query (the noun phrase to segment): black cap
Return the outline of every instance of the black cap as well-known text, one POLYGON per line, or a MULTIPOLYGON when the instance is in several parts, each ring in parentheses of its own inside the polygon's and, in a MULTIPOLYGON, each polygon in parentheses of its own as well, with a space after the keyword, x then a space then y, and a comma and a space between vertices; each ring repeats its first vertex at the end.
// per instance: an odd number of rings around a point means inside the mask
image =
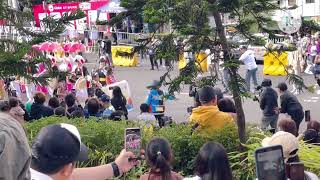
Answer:
POLYGON ((283 83, 279 83, 277 87, 278 88, 282 91, 286 91, 288 88, 286 83, 282 82, 283 83))
POLYGON ((268 87, 272 86, 272 81, 269 79, 264 79, 261 84, 262 87, 268 87))
POLYGON ((70 163, 77 161, 84 161, 88 159, 88 149, 85 145, 81 143, 80 133, 76 127, 70 124, 65 124, 56 124, 47 126, 41 129, 41 130, 34 141, 32 145, 32 153, 33 163, 34 161, 38 171, 45 173, 52 172, 70 163))
POLYGON ((206 86, 202 88, 198 91, 199 98, 199 102, 200 100, 201 104, 205 104, 210 102, 211 101, 216 98, 216 93, 215 89, 211 86, 206 86))

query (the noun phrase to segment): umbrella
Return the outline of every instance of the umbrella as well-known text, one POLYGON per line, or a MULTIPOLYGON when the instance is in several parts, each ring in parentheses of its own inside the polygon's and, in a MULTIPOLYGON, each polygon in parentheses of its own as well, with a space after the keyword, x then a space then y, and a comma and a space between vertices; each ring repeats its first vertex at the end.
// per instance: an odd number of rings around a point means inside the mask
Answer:
POLYGON ((77 43, 73 43, 70 48, 69 51, 69 52, 73 52, 84 51, 85 50, 85 46, 83 44, 77 43))
POLYGON ((49 47, 51 43, 49 42, 45 42, 41 44, 39 50, 42 51, 48 51, 49 47))
POLYGON ((40 49, 40 45, 33 45, 32 48, 33 49, 37 51, 42 51, 40 49))
POLYGON ((61 45, 60 44, 56 42, 53 42, 49 45, 48 50, 49 52, 58 51, 60 48, 61 50, 61 45))
POLYGON ((66 43, 63 48, 65 50, 63 51, 69 52, 70 49, 72 45, 72 43, 66 43))

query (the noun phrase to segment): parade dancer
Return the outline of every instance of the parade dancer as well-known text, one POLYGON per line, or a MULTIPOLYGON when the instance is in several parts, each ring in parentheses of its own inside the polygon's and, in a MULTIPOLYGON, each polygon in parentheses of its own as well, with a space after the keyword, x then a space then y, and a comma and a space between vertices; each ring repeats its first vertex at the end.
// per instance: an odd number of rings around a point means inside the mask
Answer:
POLYGON ((98 75, 99 79, 99 83, 100 82, 102 86, 106 86, 107 84, 106 77, 107 79, 107 72, 105 68, 106 66, 106 60, 103 58, 101 58, 99 62, 99 68, 96 72, 95 74, 98 75))

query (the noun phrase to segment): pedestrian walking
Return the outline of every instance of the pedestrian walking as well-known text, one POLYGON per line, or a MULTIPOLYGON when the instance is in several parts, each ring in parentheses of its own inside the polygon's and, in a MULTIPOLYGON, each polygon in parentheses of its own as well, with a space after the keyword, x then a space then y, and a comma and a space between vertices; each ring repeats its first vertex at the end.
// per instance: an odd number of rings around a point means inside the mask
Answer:
POLYGON ((155 43, 154 45, 155 40, 153 40, 153 41, 148 49, 148 53, 150 61, 151 66, 151 70, 154 70, 154 66, 156 66, 157 70, 159 70, 159 67, 157 62, 155 58, 155 43))
POLYGON ((103 42, 103 53, 108 59, 111 66, 113 66, 112 51, 112 43, 110 39, 109 40, 108 36, 106 36, 103 42))
POLYGON ((246 73, 246 78, 245 78, 247 86, 247 90, 249 91, 251 90, 250 88, 251 80, 252 78, 255 87, 259 86, 258 85, 257 77, 257 73, 258 67, 257 69, 256 59, 254 53, 254 51, 250 50, 245 46, 242 46, 240 49, 240 50, 242 54, 239 60, 243 62, 245 65, 247 70, 246 73))

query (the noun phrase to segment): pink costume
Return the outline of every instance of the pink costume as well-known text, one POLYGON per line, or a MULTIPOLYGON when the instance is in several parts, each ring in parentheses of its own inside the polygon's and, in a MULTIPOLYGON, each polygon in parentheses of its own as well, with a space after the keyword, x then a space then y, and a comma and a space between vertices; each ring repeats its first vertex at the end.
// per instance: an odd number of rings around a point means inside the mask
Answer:
MULTIPOLYGON (((38 64, 38 72, 37 76, 39 77, 45 74, 46 70, 45 65, 43 63, 39 63, 41 64, 38 64)), ((46 86, 38 85, 40 84, 36 85, 36 91, 39 91, 45 93, 43 94, 48 94, 48 88, 46 86)))

